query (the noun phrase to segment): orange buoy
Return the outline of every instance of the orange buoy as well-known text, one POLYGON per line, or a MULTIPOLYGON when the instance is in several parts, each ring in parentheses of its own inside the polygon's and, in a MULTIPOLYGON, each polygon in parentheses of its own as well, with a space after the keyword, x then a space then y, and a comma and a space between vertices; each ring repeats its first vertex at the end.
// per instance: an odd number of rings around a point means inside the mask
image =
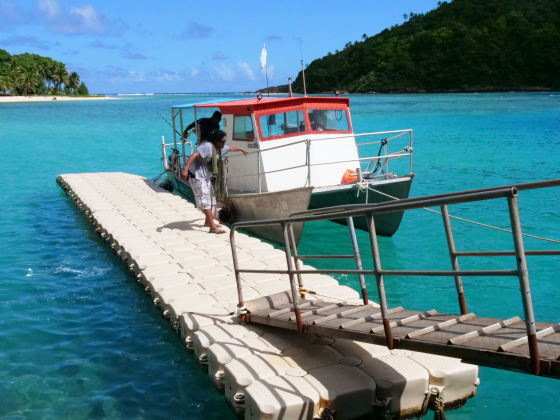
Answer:
POLYGON ((341 184, 343 184, 351 182, 357 180, 357 175, 356 171, 351 169, 347 169, 344 174, 341 181, 341 184))

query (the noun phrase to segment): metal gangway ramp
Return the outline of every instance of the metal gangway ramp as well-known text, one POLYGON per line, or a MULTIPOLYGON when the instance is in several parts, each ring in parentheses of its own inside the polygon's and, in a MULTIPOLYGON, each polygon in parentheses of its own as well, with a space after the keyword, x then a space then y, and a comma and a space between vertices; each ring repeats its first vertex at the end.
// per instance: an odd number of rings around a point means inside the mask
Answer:
POLYGON ((525 250, 517 203, 518 191, 560 186, 560 179, 542 181, 406 199, 370 205, 340 206, 295 213, 289 218, 235 223, 230 231, 231 245, 239 300, 238 309, 244 321, 264 324, 326 336, 334 336, 387 345, 389 349, 399 348, 460 358, 470 363, 560 379, 560 323, 535 322, 526 259, 527 255, 560 255, 560 250, 525 250), (431 207, 440 206, 452 270, 383 270, 376 236, 375 214, 431 207), (510 251, 456 251, 448 207, 453 204, 496 199, 507 199, 514 249, 510 251), (436 310, 412 311, 401 307, 388 308, 385 291, 384 276, 445 276, 454 278, 458 299, 459 314, 440 314, 436 310), (511 276, 518 277, 524 318, 497 319, 478 316, 467 311, 462 282, 463 276, 511 276), (239 267, 235 245, 235 233, 238 228, 277 224, 283 235, 287 266, 287 270, 257 270, 239 267), (298 255, 292 229, 293 223, 304 223, 322 220, 345 220, 348 226, 354 255, 298 255), (354 304, 320 301, 305 287, 305 274, 353 274, 359 277, 362 301, 354 304), (289 291, 244 303, 240 277, 242 273, 273 273, 286 275, 290 282, 289 291), (515 256, 515 267, 509 270, 460 270, 458 259, 464 256, 515 256), (353 224, 354 217, 366 217, 373 265, 372 269, 363 269, 353 224), (354 259, 356 269, 301 269, 303 259, 354 259), (375 275, 379 305, 369 302, 364 275, 375 275))

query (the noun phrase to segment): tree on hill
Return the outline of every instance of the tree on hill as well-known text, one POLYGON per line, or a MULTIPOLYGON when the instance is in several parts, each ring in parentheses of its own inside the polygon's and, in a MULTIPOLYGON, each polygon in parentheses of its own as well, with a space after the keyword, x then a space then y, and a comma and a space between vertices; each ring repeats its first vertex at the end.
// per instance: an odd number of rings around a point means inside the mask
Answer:
MULTIPOLYGON (((440 3, 438 8, 425 14, 407 13, 404 24, 387 29, 372 37, 362 36, 362 40, 347 44, 343 50, 315 60, 305 69, 307 89, 310 93, 340 90, 353 92, 428 91, 461 91, 527 89, 560 89, 560 2, 556 0, 455 0, 440 3)), ((302 91, 301 72, 294 82, 294 90, 302 91)))

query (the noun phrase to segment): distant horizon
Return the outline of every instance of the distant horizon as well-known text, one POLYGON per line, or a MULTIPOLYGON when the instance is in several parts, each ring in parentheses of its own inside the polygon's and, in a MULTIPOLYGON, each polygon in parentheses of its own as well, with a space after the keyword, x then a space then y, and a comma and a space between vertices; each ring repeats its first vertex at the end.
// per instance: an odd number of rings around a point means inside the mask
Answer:
MULTIPOLYGON (((385 95, 394 94, 464 94, 519 93, 553 93, 560 92, 560 90, 546 89, 520 89, 496 90, 448 91, 436 91, 424 92, 425 91, 411 92, 343 92, 339 94, 343 96, 348 95, 372 95, 381 94, 385 95)), ((185 96, 208 95, 229 95, 258 94, 258 91, 226 91, 216 92, 208 91, 204 92, 129 92, 107 93, 92 93, 91 95, 129 96, 154 95, 181 95, 185 96)), ((334 95, 334 92, 323 92, 320 93, 307 94, 311 96, 326 95, 334 95)), ((271 92, 270 96, 285 95, 289 93, 281 92, 271 92)), ((304 96, 304 93, 294 92, 293 96, 304 96)))

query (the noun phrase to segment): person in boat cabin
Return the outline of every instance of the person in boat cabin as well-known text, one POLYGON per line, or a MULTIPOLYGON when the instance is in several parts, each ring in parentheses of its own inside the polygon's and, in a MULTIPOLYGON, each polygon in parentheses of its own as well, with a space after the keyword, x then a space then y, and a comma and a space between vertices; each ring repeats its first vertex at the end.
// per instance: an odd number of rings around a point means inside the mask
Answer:
POLYGON ((184 131, 182 137, 182 141, 190 134, 189 131, 191 130, 198 124, 200 132, 199 140, 201 145, 204 142, 209 140, 213 132, 220 129, 221 114, 220 111, 215 111, 211 118, 201 118, 193 122, 186 127, 184 131))
POLYGON ((218 174, 218 168, 221 163, 222 156, 226 154, 230 151, 237 151, 241 152, 246 156, 248 152, 244 149, 239 147, 225 145, 226 141, 226 133, 221 130, 216 130, 209 136, 209 140, 199 145, 197 149, 189 158, 181 172, 181 180, 188 180, 194 194, 197 206, 205 214, 205 221, 204 226, 209 228, 209 233, 213 233, 220 234, 225 232, 213 217, 213 208, 216 204, 216 200, 212 178, 218 174))
POLYGON ((327 129, 327 118, 325 112, 321 110, 314 110, 309 113, 309 117, 312 130, 315 131, 323 131, 327 129))

